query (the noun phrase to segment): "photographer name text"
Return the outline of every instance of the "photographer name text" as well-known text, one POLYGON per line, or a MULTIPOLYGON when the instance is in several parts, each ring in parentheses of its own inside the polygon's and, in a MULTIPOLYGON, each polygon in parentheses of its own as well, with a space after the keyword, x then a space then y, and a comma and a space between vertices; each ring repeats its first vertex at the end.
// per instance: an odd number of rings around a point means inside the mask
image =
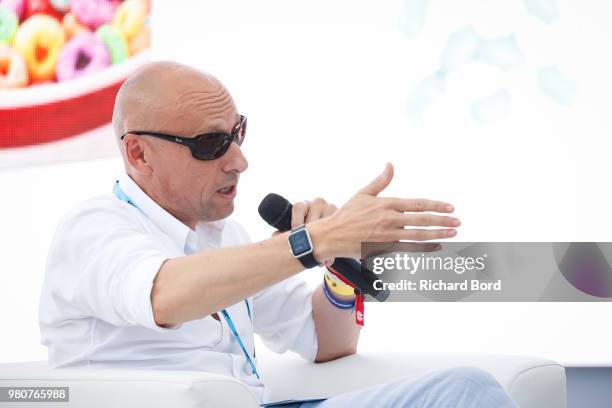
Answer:
POLYGON ((502 290, 502 284, 501 280, 491 281, 482 281, 475 279, 465 280, 457 282, 448 282, 440 280, 436 280, 421 279, 417 281, 407 280, 403 279, 398 282, 385 282, 381 280, 374 281, 373 286, 375 290, 406 291, 414 291, 433 292, 438 291, 442 292, 453 291, 489 291, 496 292, 502 290))

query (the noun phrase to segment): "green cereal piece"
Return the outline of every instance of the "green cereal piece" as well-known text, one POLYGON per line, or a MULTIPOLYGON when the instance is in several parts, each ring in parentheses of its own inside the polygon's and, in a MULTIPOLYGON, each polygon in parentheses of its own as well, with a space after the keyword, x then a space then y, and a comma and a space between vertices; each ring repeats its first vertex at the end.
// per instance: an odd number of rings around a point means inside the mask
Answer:
POLYGON ((96 34, 104 43, 108 48, 111 58, 111 64, 114 65, 127 59, 129 55, 127 44, 121 33, 109 24, 105 24, 96 29, 96 34))
POLYGON ((0 7, 0 43, 5 43, 10 44, 17 31, 19 21, 17 15, 13 11, 0 7))

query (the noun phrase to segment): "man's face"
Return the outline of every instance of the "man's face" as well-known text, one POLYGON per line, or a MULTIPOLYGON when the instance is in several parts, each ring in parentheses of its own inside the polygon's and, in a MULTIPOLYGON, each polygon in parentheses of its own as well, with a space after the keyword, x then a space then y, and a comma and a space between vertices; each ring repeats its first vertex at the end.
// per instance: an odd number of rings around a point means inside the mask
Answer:
MULTIPOLYGON (((239 176, 249 165, 237 144, 233 142, 223 156, 214 160, 204 161, 195 159, 188 147, 162 140, 150 140, 154 145, 151 163, 155 173, 156 188, 167 209, 184 220, 207 221, 219 220, 228 217, 233 211, 239 176)), ((219 132, 230 133, 232 129, 239 121, 239 117, 232 102, 224 110, 204 109, 201 116, 195 115, 193 110, 182 119, 198 117, 199 124, 194 126, 186 125, 194 129, 186 133, 174 133, 178 136, 190 137, 204 133, 219 132)))

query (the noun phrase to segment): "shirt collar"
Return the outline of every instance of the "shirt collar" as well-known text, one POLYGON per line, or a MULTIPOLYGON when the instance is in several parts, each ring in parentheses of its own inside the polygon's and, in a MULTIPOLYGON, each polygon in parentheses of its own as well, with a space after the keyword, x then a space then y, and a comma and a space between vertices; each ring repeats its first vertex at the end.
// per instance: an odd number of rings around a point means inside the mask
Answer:
POLYGON ((143 191, 127 174, 124 173, 119 176, 119 184, 124 193, 135 203, 142 212, 181 248, 185 250, 189 243, 191 248, 190 252, 200 249, 212 249, 221 247, 223 232, 226 223, 226 219, 208 222, 201 222, 196 225, 196 231, 192 230, 160 206, 143 191), (198 237, 204 237, 204 241, 198 244, 198 237))

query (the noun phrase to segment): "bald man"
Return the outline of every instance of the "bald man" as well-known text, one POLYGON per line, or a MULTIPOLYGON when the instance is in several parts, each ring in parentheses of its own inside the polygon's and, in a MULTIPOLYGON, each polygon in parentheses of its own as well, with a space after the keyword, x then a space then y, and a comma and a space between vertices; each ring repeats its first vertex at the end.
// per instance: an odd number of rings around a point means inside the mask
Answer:
MULTIPOLYGON (((323 362, 356 353, 359 331, 354 314, 355 295, 350 287, 327 271, 325 281, 313 290, 297 275, 306 268, 331 262, 336 257, 359 258, 361 241, 431 240, 454 237, 460 220, 446 214, 454 210, 448 203, 422 199, 387 198, 377 197, 392 181, 393 169, 390 164, 339 209, 319 198, 294 204, 291 221, 295 236, 309 237, 313 253, 291 255, 288 233, 278 233, 264 241, 251 243, 246 231, 231 217, 240 177, 249 165, 240 148, 246 136, 247 118, 239 114, 228 90, 213 76, 173 62, 154 62, 143 67, 126 80, 117 95, 112 123, 126 171, 115 183, 112 194, 88 200, 69 213, 60 223, 50 250, 40 305, 41 342, 49 348, 49 362, 52 367, 114 367, 208 371, 238 378, 248 386, 258 404, 267 402, 267 393, 257 371, 253 337, 256 332, 273 352, 294 351, 309 361, 323 362)), ((414 406, 428 400, 428 406, 508 407, 514 404, 491 376, 477 369, 465 368, 436 373, 414 382, 402 380, 308 404, 323 407, 358 406, 414 406)))

